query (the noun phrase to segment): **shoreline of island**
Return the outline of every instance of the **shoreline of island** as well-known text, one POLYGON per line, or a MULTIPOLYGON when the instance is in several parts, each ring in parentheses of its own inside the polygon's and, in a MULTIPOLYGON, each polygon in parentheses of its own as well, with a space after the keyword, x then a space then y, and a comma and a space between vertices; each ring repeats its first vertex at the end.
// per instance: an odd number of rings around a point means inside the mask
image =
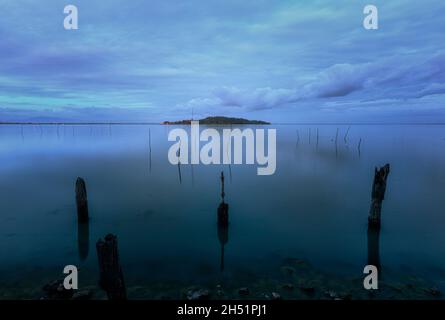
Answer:
POLYGON ((268 125, 272 124, 269 122, 258 120, 250 120, 242 118, 236 118, 220 116, 213 116, 211 117, 207 117, 202 119, 196 120, 189 119, 176 121, 165 121, 161 124, 166 125, 190 125, 192 121, 199 121, 199 125, 268 125))

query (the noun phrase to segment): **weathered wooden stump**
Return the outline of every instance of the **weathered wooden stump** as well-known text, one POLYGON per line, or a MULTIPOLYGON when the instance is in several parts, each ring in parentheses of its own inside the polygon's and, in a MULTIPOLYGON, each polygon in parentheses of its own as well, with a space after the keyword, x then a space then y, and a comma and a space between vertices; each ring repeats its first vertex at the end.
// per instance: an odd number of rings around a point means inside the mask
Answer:
POLYGON ((82 178, 78 177, 76 181, 76 185, 75 189, 76 197, 77 210, 78 220, 79 222, 84 223, 88 222, 89 217, 88 206, 87 194, 85 181, 82 178))
POLYGON ((108 234, 103 241, 101 238, 97 243, 96 246, 98 258, 100 274, 100 279, 99 284, 102 289, 106 291, 109 300, 126 300, 126 291, 122 269, 120 265, 119 260, 117 237, 112 234, 108 234))
POLYGON ((379 272, 381 271, 379 243, 380 234, 380 230, 377 228, 371 227, 368 227, 367 237, 368 243, 368 265, 372 265, 376 266, 379 272))
POLYGON ((387 164, 379 169, 375 167, 375 173, 372 190, 372 198, 368 220, 369 227, 376 228, 380 228, 381 220, 381 213, 382 203, 384 199, 385 195, 387 179, 390 171, 390 166, 391 165, 387 164))
POLYGON ((229 207, 227 203, 225 203, 224 197, 225 199, 224 182, 224 174, 225 173, 221 172, 221 186, 222 190, 221 193, 222 201, 219 206, 217 212, 217 216, 218 226, 227 227, 229 223, 229 217, 228 213, 229 207))

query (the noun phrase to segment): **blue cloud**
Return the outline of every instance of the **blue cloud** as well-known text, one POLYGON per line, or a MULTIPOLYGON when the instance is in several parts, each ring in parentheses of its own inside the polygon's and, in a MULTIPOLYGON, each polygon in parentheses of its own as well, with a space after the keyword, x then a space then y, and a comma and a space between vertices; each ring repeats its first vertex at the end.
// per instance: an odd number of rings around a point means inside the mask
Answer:
POLYGON ((326 117, 325 108, 344 117, 346 110, 359 110, 366 116, 364 109, 381 111, 390 108, 398 114, 404 113, 403 102, 409 100, 410 110, 435 110, 445 98, 445 57, 442 46, 445 21, 438 13, 445 9, 443 0, 407 1, 374 1, 380 12, 380 30, 367 32, 362 26, 364 1, 283 1, 247 0, 210 1, 194 0, 181 3, 173 1, 78 0, 71 2, 79 7, 79 31, 63 30, 63 4, 56 0, 45 1, 45 5, 31 0, 3 0, 0 6, 2 17, 0 23, 0 120, 7 118, 21 120, 38 117, 74 120, 79 119, 99 120, 119 117, 160 121, 171 116, 180 118, 189 115, 192 108, 201 114, 232 113, 243 117, 255 113, 279 120, 300 119, 302 115, 313 114, 314 119, 326 117))

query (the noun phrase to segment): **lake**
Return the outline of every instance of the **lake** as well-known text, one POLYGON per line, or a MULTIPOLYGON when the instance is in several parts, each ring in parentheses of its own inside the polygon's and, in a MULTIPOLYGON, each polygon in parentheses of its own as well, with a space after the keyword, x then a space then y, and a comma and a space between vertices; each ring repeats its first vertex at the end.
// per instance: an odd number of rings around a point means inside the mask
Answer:
POLYGON ((445 291, 445 125, 271 125, 277 132, 277 167, 274 175, 258 176, 254 165, 181 165, 179 174, 178 166, 170 164, 167 157, 169 147, 174 143, 166 139, 173 126, 150 125, 0 125, 0 299, 39 298, 44 284, 63 277, 63 266, 71 264, 79 267, 79 286, 93 289, 98 299, 105 297, 97 285, 99 271, 95 243, 109 233, 117 235, 121 262, 129 297, 137 299, 183 299, 192 288, 207 288, 213 298, 237 298, 240 287, 249 287, 249 298, 268 298, 273 291, 289 299, 325 298, 331 291, 361 299, 370 297, 362 285, 363 269, 368 263, 368 249, 380 259, 382 290, 375 298, 435 298, 431 288, 445 291), (391 165, 382 213, 382 226, 378 235, 368 236, 367 223, 375 166, 391 165), (90 221, 87 226, 77 226, 75 184, 77 176, 85 179, 88 194, 90 221), (216 213, 220 200, 220 171, 225 175, 225 199, 229 206, 229 229, 221 232, 216 225, 216 213))

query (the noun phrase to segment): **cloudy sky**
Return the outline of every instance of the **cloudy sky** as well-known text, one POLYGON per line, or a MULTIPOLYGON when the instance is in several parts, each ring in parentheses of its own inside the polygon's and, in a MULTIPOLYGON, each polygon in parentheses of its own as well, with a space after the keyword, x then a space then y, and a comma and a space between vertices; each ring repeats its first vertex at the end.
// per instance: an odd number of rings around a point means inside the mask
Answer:
POLYGON ((192 0, 188 1, 104 0, 0 0, 0 121, 141 121, 156 122, 191 117, 192 109, 196 117, 215 115, 238 116, 277 122, 348 121, 392 122, 403 121, 435 122, 445 119, 445 0, 380 0, 368 1, 354 0, 296 0, 292 1, 256 0, 192 0), (363 9, 366 4, 375 4, 379 10, 379 30, 364 30, 363 25, 363 9), (68 31, 63 29, 64 7, 72 3, 79 8, 79 29, 68 31))

